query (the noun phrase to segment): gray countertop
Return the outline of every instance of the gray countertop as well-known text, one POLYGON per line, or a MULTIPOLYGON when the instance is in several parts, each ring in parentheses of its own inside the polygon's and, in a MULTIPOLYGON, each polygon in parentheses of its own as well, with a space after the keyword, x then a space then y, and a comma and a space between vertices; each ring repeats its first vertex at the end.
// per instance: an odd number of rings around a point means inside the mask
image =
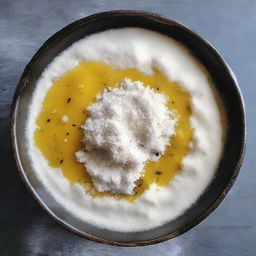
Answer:
POLYGON ((76 255, 159 255, 186 256, 197 255, 218 256, 255 255, 256 247, 256 173, 255 169, 256 139, 255 119, 256 107, 256 0, 171 0, 167 1, 157 0, 140 1, 136 0, 123 1, 105 0, 94 1, 84 0, 73 1, 51 0, 38 1, 32 0, 0 0, 0 160, 0 256, 19 255, 57 256, 76 255), (183 23, 194 30, 207 39, 220 51, 233 69, 237 77, 245 99, 248 122, 248 135, 247 150, 244 163, 239 176, 233 187, 221 205, 203 222, 183 235, 172 240, 155 245, 136 248, 127 248, 108 246, 89 241, 79 237, 59 226, 43 212, 20 180, 11 151, 8 119, 13 93, 19 78, 26 64, 45 40, 59 29, 78 19, 94 13, 113 9, 134 9, 145 10, 159 13, 183 23))

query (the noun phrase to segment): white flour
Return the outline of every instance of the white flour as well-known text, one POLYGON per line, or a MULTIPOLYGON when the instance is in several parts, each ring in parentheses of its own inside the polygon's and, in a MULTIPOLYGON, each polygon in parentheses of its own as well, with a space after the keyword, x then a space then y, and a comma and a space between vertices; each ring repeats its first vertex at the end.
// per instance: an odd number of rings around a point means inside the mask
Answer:
POLYGON ((113 230, 125 231, 137 231, 149 229, 163 224, 178 216, 194 203, 203 192, 213 177, 222 152, 222 126, 220 118, 220 113, 208 73, 195 57, 181 44, 168 37, 152 31, 136 28, 125 28, 127 29, 111 30, 95 34, 76 42, 53 60, 39 79, 32 99, 27 122, 27 132, 28 150, 34 170, 44 189, 48 190, 56 200, 56 207, 64 208, 82 222, 88 222, 96 226, 113 230), (47 161, 35 145, 33 135, 36 128, 36 119, 41 110, 41 104, 47 92, 51 87, 53 82, 71 69, 78 65, 80 61, 100 61, 117 68, 136 68, 145 73, 149 74, 153 72, 153 67, 158 68, 169 80, 178 82, 191 96, 192 115, 190 121, 193 132, 193 139, 190 152, 183 160, 181 171, 170 181, 168 185, 160 189, 154 184, 133 203, 109 197, 98 197, 94 198, 79 184, 72 185, 62 174, 61 170, 49 166, 47 161))
POLYGON ((174 136, 174 127, 177 120, 167 107, 167 97, 161 93, 154 92, 154 90, 144 86, 142 82, 125 79, 121 84, 119 88, 115 88, 110 91, 106 88, 103 93, 97 97, 100 101, 87 108, 89 112, 90 116, 86 121, 83 127, 85 131, 84 141, 85 149, 76 153, 78 161, 85 163, 86 168, 92 179, 94 185, 99 192, 106 192, 132 194, 135 186, 135 181, 139 179, 143 173, 146 162, 151 161, 157 161, 164 152, 170 141, 170 136, 174 136))

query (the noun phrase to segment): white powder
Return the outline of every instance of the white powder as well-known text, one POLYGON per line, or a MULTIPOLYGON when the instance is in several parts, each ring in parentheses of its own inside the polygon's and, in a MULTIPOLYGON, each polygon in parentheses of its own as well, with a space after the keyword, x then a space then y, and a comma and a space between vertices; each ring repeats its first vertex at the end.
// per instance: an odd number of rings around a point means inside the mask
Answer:
POLYGON ((65 116, 62 116, 62 121, 64 122, 68 122, 69 119, 67 115, 63 115, 65 116))
POLYGON ((208 73, 195 57, 181 44, 168 37, 152 31, 138 28, 126 28, 106 31, 89 36, 75 43, 69 48, 64 51, 50 63, 38 81, 31 103, 27 124, 28 153, 32 164, 34 173, 38 180, 37 192, 47 191, 55 200, 54 205, 50 206, 53 212, 65 211, 68 220, 68 213, 81 221, 81 226, 86 222, 99 227, 126 232, 127 231, 141 231, 159 226, 177 217, 193 204, 206 188, 214 175, 221 155, 223 142, 222 141, 223 136, 219 110, 211 79, 208 73), (42 108, 42 102, 52 84, 69 70, 78 65, 82 61, 100 61, 117 68, 123 69, 130 68, 136 68, 142 72, 149 74, 153 72, 153 68, 157 68, 171 81, 178 82, 191 96, 192 115, 190 121, 193 132, 193 139, 189 154, 183 159, 181 169, 167 185, 160 189, 153 183, 133 204, 123 199, 118 200, 110 197, 92 197, 81 184, 71 184, 63 175, 60 169, 51 167, 35 144, 33 135, 36 128, 36 119, 42 108))
POLYGON ((174 127, 177 120, 167 107, 167 96, 161 93, 154 92, 154 90, 144 86, 142 82, 138 81, 133 82, 126 78, 119 87, 111 90, 105 89, 103 93, 97 97, 100 101, 87 108, 90 116, 86 121, 83 127, 85 131, 84 142, 85 146, 84 150, 77 152, 76 155, 79 162, 84 162, 87 170, 92 178, 94 185, 99 192, 106 192, 132 194, 135 186, 135 181, 139 179, 143 173, 146 162, 150 160, 157 161, 164 152, 170 141, 170 136, 174 136, 174 127))

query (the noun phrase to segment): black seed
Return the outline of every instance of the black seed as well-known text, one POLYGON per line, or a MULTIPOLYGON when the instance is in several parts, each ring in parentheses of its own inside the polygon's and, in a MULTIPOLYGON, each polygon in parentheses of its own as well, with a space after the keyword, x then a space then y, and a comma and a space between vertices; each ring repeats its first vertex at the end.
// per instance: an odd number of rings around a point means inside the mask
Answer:
POLYGON ((73 127, 76 127, 76 124, 72 124, 73 127))
POLYGON ((50 122, 51 120, 52 119, 47 119, 47 122, 50 122))
POLYGON ((155 174, 157 175, 161 175, 163 173, 160 171, 156 171, 155 174))
POLYGON ((69 132, 67 132, 66 135, 69 135, 69 132))
POLYGON ((67 101, 68 104, 71 100, 71 98, 68 98, 67 101))
POLYGON ((62 158, 60 161, 60 164, 62 164, 64 160, 62 158))
POLYGON ((158 157, 160 154, 159 152, 154 152, 154 155, 158 157))
POLYGON ((159 87, 157 87, 157 90, 159 90, 159 87))
POLYGON ((172 101, 172 104, 174 104, 174 101, 172 101))

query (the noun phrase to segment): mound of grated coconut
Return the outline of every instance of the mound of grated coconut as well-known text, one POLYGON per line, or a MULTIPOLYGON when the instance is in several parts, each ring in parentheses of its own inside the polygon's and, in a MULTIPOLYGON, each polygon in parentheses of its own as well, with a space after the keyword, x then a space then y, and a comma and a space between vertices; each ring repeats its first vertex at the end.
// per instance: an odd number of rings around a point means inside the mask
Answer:
POLYGON ((84 163, 87 170, 92 179, 95 189, 100 192, 122 193, 131 195, 136 185, 135 182, 142 176, 145 165, 148 161, 157 161, 165 151, 166 147, 170 142, 170 138, 175 134, 174 128, 177 120, 174 114, 167 107, 167 96, 161 93, 156 92, 138 80, 134 82, 128 79, 126 79, 114 89, 105 89, 102 94, 97 96, 98 102, 91 105, 87 109, 90 115, 82 127, 85 134, 83 139, 84 147, 81 151, 76 152, 77 161, 84 163))

